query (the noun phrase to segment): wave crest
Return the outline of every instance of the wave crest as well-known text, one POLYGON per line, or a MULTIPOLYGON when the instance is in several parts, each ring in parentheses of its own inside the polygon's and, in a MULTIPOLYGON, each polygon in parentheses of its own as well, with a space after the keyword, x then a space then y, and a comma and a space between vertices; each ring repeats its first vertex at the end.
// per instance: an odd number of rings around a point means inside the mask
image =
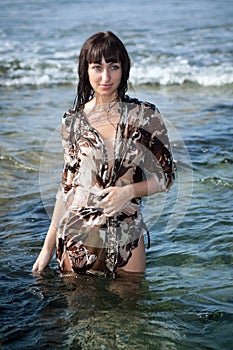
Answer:
MULTIPOLYGON (((149 59, 145 59, 140 62, 137 62, 132 66, 130 74, 130 81, 134 86, 147 85, 158 85, 167 86, 176 84, 181 85, 187 83, 197 84, 204 87, 213 86, 221 86, 233 84, 233 66, 227 62, 217 65, 207 65, 203 66, 191 63, 187 60, 180 57, 171 57, 166 60, 161 62, 158 58, 153 57, 153 62, 149 59)), ((49 85, 66 85, 68 84, 77 85, 77 74, 76 59, 67 54, 66 59, 62 58, 57 54, 52 58, 44 58, 43 63, 37 58, 26 59, 23 61, 16 60, 0 62, 0 71, 1 75, 0 86, 15 86, 32 85, 36 86, 49 85)))
POLYGON ((181 85, 187 83, 187 82, 204 86, 221 86, 231 84, 233 84, 233 67, 226 65, 218 65, 202 66, 192 65, 186 60, 174 60, 165 65, 150 64, 146 65, 141 65, 137 64, 132 67, 131 74, 131 79, 134 85, 171 85, 176 84, 181 85))

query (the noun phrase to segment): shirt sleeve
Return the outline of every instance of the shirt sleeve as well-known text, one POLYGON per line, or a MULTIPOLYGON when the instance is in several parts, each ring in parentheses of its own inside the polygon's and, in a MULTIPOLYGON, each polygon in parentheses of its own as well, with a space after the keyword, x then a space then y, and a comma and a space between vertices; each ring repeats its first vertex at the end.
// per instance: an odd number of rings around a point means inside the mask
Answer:
POLYGON ((143 126, 142 130, 144 142, 143 143, 146 148, 144 160, 144 172, 147 177, 152 176, 159 182, 161 191, 168 191, 172 184, 174 180, 174 165, 172 155, 170 142, 169 141, 167 129, 160 113, 158 109, 154 106, 149 104, 145 104, 143 111, 143 126))
POLYGON ((58 227, 61 220, 65 214, 70 202, 71 196, 72 181, 73 177, 72 169, 72 165, 74 162, 75 155, 74 148, 74 143, 72 139, 72 114, 68 112, 64 114, 62 119, 61 132, 61 143, 62 141, 64 159, 63 168, 61 178, 61 182, 56 195, 56 201, 53 214, 52 221, 54 226, 58 227))
POLYGON ((62 119, 61 136, 61 140, 63 148, 64 162, 63 166, 61 184, 56 197, 64 200, 62 201, 66 201, 67 196, 72 188, 72 184, 75 172, 76 172, 78 164, 76 154, 76 144, 74 138, 74 114, 70 111, 65 113, 62 119))

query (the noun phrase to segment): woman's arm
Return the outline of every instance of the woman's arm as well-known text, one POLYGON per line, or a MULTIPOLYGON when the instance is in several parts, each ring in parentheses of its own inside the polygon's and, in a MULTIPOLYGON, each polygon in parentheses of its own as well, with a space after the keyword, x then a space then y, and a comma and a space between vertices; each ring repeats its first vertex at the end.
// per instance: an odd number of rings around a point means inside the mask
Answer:
POLYGON ((57 227, 51 221, 51 224, 47 233, 43 246, 39 255, 33 266, 32 271, 34 273, 43 271, 44 269, 49 263, 53 256, 56 243, 56 233, 57 227))
POLYGON ((40 253, 32 268, 32 272, 38 272, 43 271, 43 270, 49 263, 53 256, 56 244, 56 235, 59 221, 60 221, 65 212, 65 204, 63 201, 62 197, 61 188, 58 192, 53 214, 50 226, 44 241, 44 243, 40 253))
POLYGON ((110 217, 115 215, 116 213, 120 211, 128 204, 131 199, 138 197, 143 197, 157 193, 163 191, 158 181, 154 177, 150 177, 149 179, 144 181, 132 184, 127 185, 122 187, 110 187, 98 192, 98 196, 106 196, 99 203, 99 207, 103 208, 105 215, 110 217))
POLYGON ((53 256, 56 245, 56 238, 57 228, 60 221, 66 210, 64 200, 64 193, 66 194, 72 186, 72 176, 69 176, 72 174, 68 169, 72 160, 73 160, 73 166, 75 171, 75 164, 73 155, 74 151, 71 140, 71 131, 73 120, 73 111, 68 111, 70 112, 65 113, 62 119, 62 125, 61 129, 62 141, 64 156, 64 165, 62 175, 62 183, 60 189, 58 190, 56 203, 55 204, 53 215, 49 229, 45 238, 43 246, 39 255, 32 268, 32 272, 38 272, 43 270, 49 263, 53 256))
POLYGON ((152 177, 150 177, 150 178, 141 182, 135 183, 131 185, 129 185, 133 187, 133 198, 138 197, 143 197, 152 195, 156 193, 164 191, 164 187, 163 189, 160 184, 156 178, 152 177))

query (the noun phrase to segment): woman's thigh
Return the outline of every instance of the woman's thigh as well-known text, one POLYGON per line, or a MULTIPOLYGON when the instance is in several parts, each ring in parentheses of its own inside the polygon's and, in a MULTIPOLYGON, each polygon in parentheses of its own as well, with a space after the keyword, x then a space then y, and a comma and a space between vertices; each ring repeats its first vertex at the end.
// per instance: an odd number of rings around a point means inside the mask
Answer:
POLYGON ((123 267, 121 269, 126 271, 133 272, 141 272, 139 273, 145 272, 146 264, 146 257, 145 250, 144 241, 143 237, 142 237, 139 244, 137 248, 136 248, 132 251, 132 255, 127 264, 123 267))

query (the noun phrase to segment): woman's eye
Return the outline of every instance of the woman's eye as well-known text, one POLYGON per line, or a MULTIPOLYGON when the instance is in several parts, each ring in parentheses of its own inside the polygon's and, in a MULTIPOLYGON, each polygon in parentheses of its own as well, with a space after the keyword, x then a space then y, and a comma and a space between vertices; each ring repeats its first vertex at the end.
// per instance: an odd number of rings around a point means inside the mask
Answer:
POLYGON ((112 65, 111 68, 113 70, 118 70, 120 68, 119 65, 112 65))
POLYGON ((98 71, 101 70, 101 66, 94 66, 93 69, 98 71))

